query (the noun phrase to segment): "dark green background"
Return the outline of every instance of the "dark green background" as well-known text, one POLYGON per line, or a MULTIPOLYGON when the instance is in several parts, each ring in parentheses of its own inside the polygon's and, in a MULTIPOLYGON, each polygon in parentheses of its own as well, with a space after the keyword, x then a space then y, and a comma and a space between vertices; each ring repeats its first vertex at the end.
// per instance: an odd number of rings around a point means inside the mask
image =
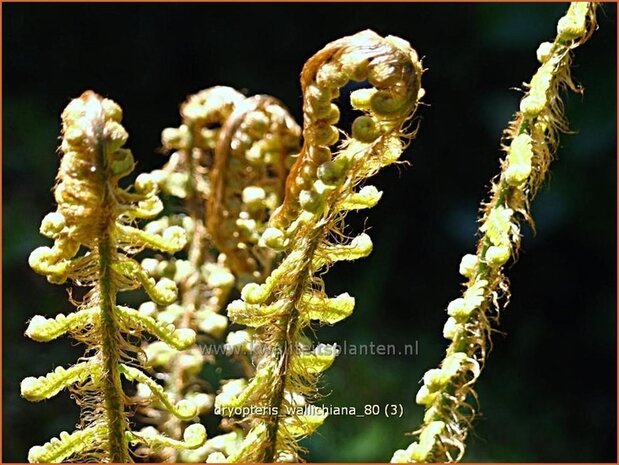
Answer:
MULTIPOLYGON (((458 295, 461 278, 457 272, 460 256, 473 250, 477 208, 498 168, 500 133, 517 107, 521 92, 515 89, 536 70, 535 49, 541 41, 551 39, 566 4, 303 4, 293 5, 147 4, 34 5, 3 4, 3 461, 24 461, 27 449, 75 426, 78 411, 65 392, 42 404, 31 404, 19 398, 19 380, 75 361, 81 349, 65 339, 42 345, 23 338, 27 320, 37 313, 49 315, 70 310, 63 287, 51 285, 27 267, 27 257, 32 249, 48 242, 37 233, 42 216, 53 209, 50 190, 56 174, 59 115, 69 99, 90 88, 121 103, 125 111, 125 123, 140 172, 161 166, 166 159, 156 153, 161 128, 178 124, 177 107, 187 94, 217 84, 231 85, 251 93, 269 93, 284 100, 298 120, 301 113, 298 75, 305 60, 331 40, 367 28, 408 39, 424 59, 425 104, 419 111, 421 130, 405 157, 413 166, 387 169, 376 178, 376 184, 385 191, 382 201, 369 215, 350 218, 358 231, 365 223, 376 245, 369 259, 335 267, 325 278, 330 294, 348 291, 358 299, 354 317, 317 333, 322 342, 404 344, 419 341, 418 357, 340 357, 324 377, 326 404, 351 405, 403 403, 403 419, 331 417, 307 443, 312 461, 388 461, 393 451, 411 442, 403 433, 416 429, 423 411, 413 400, 422 374, 440 360, 447 342, 440 337, 447 303, 458 295)), ((590 42, 575 52, 574 77, 587 89, 583 97, 571 95, 565 100, 574 135, 564 136, 549 182, 532 205, 538 228, 535 238, 526 227, 520 262, 508 272, 514 297, 504 315, 487 368, 478 383, 482 413, 468 442, 467 461, 616 461, 616 70, 616 6, 608 3, 599 12, 599 28, 590 42)))

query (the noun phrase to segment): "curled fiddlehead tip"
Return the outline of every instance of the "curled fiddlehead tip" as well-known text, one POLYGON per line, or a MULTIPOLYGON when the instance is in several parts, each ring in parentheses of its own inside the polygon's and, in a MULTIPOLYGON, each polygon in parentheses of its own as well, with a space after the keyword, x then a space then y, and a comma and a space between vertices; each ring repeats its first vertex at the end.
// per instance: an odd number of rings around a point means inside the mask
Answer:
MULTIPOLYGON (((300 76, 303 93, 304 130, 304 145, 287 181, 284 204, 271 216, 270 225, 279 229, 285 229, 297 214, 302 203, 306 205, 316 204, 315 198, 320 195, 320 187, 311 185, 311 180, 317 178, 327 186, 337 180, 338 174, 346 170, 344 156, 339 161, 333 160, 333 148, 340 140, 340 133, 335 126, 339 120, 340 114, 339 108, 332 102, 338 97, 341 89, 350 81, 367 82, 370 87, 357 90, 351 94, 352 107, 364 113, 353 121, 351 139, 345 139, 341 146, 358 148, 369 145, 376 147, 385 162, 391 154, 394 162, 401 151, 399 137, 403 135, 403 125, 412 117, 422 93, 421 84, 422 66, 417 54, 405 40, 392 36, 384 38, 369 30, 332 42, 307 61, 300 76)), ((367 170, 377 169, 368 162, 367 170)))
POLYGON ((166 151, 172 151, 169 161, 164 168, 153 173, 161 189, 166 193, 186 200, 190 215, 195 218, 202 218, 200 204, 209 195, 210 189, 207 179, 207 171, 213 164, 214 152, 221 127, 237 105, 244 100, 245 96, 232 88, 224 86, 215 86, 189 96, 181 106, 182 124, 177 128, 166 128, 162 132, 161 138, 163 147, 166 151))
POLYGON ((261 235, 271 213, 282 201, 285 180, 293 161, 292 156, 298 152, 300 143, 300 129, 281 102, 270 96, 258 95, 239 103, 222 127, 216 147, 214 166, 210 173, 212 191, 207 205, 208 217, 207 226, 213 241, 218 250, 226 255, 227 263, 242 282, 258 280, 265 271, 269 271, 273 255, 258 244, 261 235))

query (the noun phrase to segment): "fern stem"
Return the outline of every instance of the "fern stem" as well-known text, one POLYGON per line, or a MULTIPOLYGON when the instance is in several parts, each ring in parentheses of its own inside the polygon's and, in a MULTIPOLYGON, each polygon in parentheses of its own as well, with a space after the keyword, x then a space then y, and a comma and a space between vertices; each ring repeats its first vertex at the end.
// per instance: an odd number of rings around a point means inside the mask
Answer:
MULTIPOLYGON (((311 260, 315 252, 320 240, 314 240, 306 252, 305 256, 301 262, 307 264, 301 269, 297 279, 294 280, 297 284, 293 294, 287 321, 282 332, 283 340, 280 344, 280 350, 282 354, 282 358, 276 375, 274 379, 276 384, 272 398, 271 408, 278 411, 279 414, 272 416, 271 421, 267 425, 267 439, 262 462, 271 463, 276 460, 277 448, 277 441, 280 424, 281 412, 284 404, 285 389, 287 382, 287 376, 290 371, 291 351, 296 350, 295 346, 298 338, 299 308, 304 291, 309 287, 307 282, 311 275, 311 260)), ((321 239, 325 232, 318 237, 321 239)))
POLYGON ((116 245, 111 233, 117 219, 113 217, 114 205, 114 198, 108 184, 111 174, 108 162, 110 155, 103 133, 104 121, 96 117, 93 121, 93 129, 95 134, 96 166, 103 196, 99 211, 97 238, 98 266, 98 280, 96 289, 99 301, 100 317, 99 329, 101 337, 100 353, 103 366, 103 373, 100 381, 107 426, 108 448, 108 459, 114 463, 125 463, 129 461, 128 446, 125 436, 127 426, 124 398, 118 367, 121 360, 121 351, 119 345, 119 338, 121 333, 115 313, 117 292, 111 265, 114 261, 116 245))
POLYGON ((109 452, 110 461, 114 463, 124 463, 129 461, 127 443, 125 436, 127 425, 125 417, 125 409, 119 371, 120 355, 118 340, 119 330, 115 314, 116 291, 114 287, 111 267, 112 257, 112 248, 110 242, 110 237, 107 230, 103 230, 99 239, 99 277, 101 324, 101 353, 104 369, 103 382, 103 395, 108 428, 109 452))
POLYGON ((98 267, 97 295, 99 300, 101 345, 100 352, 103 365, 103 374, 101 378, 103 402, 107 421, 108 451, 110 461, 116 463, 124 463, 129 461, 128 446, 125 436, 127 424, 120 374, 118 369, 121 357, 119 343, 120 331, 115 312, 117 292, 114 283, 112 265, 116 248, 111 232, 115 225, 116 218, 112 215, 114 208, 114 198, 108 184, 111 174, 108 162, 110 155, 103 132, 105 120, 99 114, 92 121, 94 135, 96 170, 101 188, 102 198, 99 212, 97 237, 98 267))

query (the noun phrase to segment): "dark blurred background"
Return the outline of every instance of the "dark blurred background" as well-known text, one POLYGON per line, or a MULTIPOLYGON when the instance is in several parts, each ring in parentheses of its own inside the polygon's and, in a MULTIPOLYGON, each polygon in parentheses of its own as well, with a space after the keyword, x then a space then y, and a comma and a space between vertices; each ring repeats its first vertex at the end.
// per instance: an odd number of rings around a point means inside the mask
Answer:
MULTIPOLYGON (((409 444, 423 412, 413 401, 422 374, 440 361, 447 343, 441 336, 447 303, 459 294, 458 264, 461 256, 474 250, 477 209, 498 166, 500 134, 518 105, 521 92, 516 90, 537 68, 535 53, 538 43, 554 38, 556 23, 568 4, 510 4, 88 4, 3 4, 3 461, 24 461, 28 448, 75 426, 78 410, 66 393, 37 406, 19 398, 19 381, 27 376, 44 374, 57 365, 73 363, 81 349, 65 339, 41 345, 22 337, 29 317, 70 311, 64 287, 51 285, 28 268, 27 257, 35 247, 48 243, 37 231, 42 217, 53 209, 50 189, 56 173, 59 114, 70 99, 90 88, 121 103, 139 172, 162 166, 166 159, 157 153, 161 128, 178 124, 177 107, 188 94, 219 83, 234 86, 250 94, 267 93, 284 100, 299 121, 301 101, 298 76, 304 61, 329 41, 367 28, 408 39, 424 59, 425 106, 419 108, 420 132, 404 156, 413 166, 386 169, 374 181, 385 192, 381 203, 369 213, 351 219, 357 230, 367 226, 376 246, 369 259, 335 267, 325 278, 331 295, 347 291, 358 298, 354 316, 317 334, 322 342, 402 345, 418 341, 418 356, 342 356, 326 374, 323 391, 332 393, 324 403, 345 406, 402 403, 404 418, 331 416, 307 444, 310 461, 389 461, 394 450, 409 444)), ((478 383, 482 415, 476 422, 465 461, 616 461, 616 5, 607 3, 598 11, 599 30, 574 56, 574 78, 586 88, 584 96, 571 94, 564 100, 574 134, 564 136, 549 180, 532 206, 538 234, 525 227, 520 262, 509 271, 513 295, 485 371, 478 383)))

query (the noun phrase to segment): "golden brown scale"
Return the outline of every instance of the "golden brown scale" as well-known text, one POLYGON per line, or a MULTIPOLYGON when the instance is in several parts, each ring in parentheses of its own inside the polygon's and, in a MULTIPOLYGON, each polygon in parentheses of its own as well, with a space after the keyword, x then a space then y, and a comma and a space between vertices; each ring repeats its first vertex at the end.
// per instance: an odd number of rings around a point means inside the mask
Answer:
POLYGON ((292 155, 298 153, 300 138, 300 128, 278 100, 269 96, 257 95, 242 102, 222 127, 216 150, 214 167, 211 173, 211 195, 208 202, 208 228, 213 241, 217 248, 226 255, 228 265, 235 275, 255 280, 270 269, 269 262, 274 256, 267 250, 259 250, 256 245, 274 207, 281 203, 286 178, 292 155))

